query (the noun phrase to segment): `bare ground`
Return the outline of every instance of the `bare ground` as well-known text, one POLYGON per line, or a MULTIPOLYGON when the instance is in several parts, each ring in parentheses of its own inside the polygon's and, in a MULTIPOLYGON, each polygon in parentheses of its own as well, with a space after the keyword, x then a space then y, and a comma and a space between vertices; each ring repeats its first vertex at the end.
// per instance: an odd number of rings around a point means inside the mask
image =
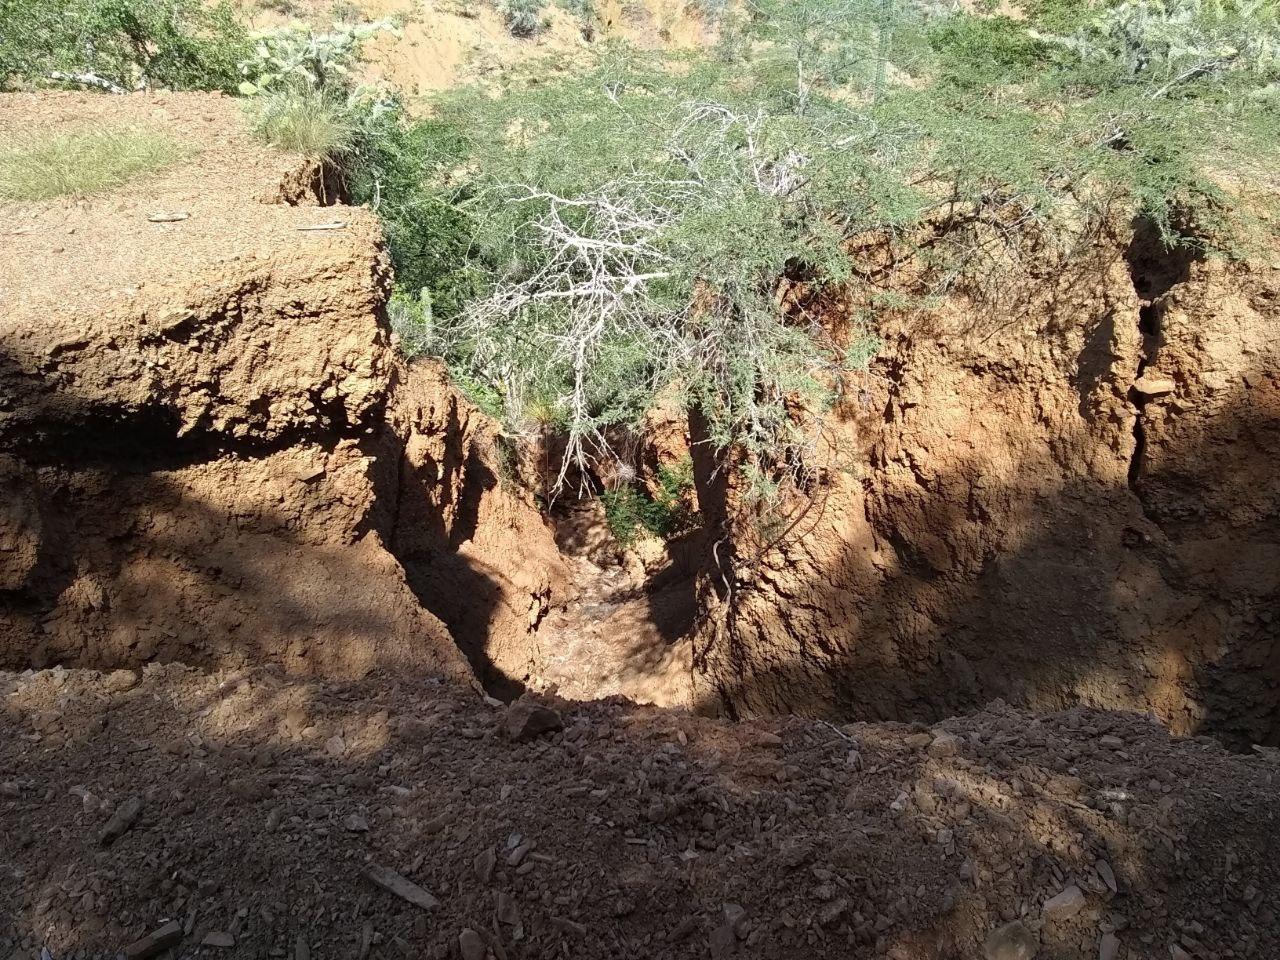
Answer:
POLYGON ((1211 739, 1174 740, 1150 720, 1082 709, 1039 717, 1001 706, 931 728, 893 724, 829 725, 798 720, 741 726, 611 701, 562 707, 564 730, 519 743, 505 732, 506 708, 444 683, 410 684, 387 675, 352 684, 301 682, 270 668, 208 674, 173 665, 111 674, 56 670, 0 677, 0 805, 7 841, 0 858, 0 957, 105 958, 176 919, 175 956, 334 958, 471 957, 815 957, 973 958, 999 943, 1027 937, 1041 958, 1266 958, 1280 950, 1275 906, 1280 766, 1273 751, 1231 756, 1211 739), (393 870, 440 902, 425 910, 368 880, 371 866, 393 870), (114 814, 141 806, 113 840, 103 840, 114 814))

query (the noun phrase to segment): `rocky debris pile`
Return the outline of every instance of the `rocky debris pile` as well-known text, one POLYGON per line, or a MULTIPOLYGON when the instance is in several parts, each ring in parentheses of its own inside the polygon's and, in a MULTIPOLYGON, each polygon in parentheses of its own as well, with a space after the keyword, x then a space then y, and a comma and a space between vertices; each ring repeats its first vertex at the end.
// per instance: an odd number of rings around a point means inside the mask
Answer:
POLYGON ((0 960, 174 956, 508 960, 520 957, 845 957, 1123 960, 1261 958, 1280 954, 1280 869, 1272 853, 1280 833, 1280 762, 1271 750, 1235 756, 1210 740, 1175 740, 1143 718, 1079 709, 1039 718, 1001 705, 936 727, 784 720, 764 729, 609 701, 581 705, 528 699, 508 708, 447 682, 409 684, 389 674, 343 685, 303 681, 266 668, 209 674, 170 664, 108 674, 59 669, 0 676, 0 960))

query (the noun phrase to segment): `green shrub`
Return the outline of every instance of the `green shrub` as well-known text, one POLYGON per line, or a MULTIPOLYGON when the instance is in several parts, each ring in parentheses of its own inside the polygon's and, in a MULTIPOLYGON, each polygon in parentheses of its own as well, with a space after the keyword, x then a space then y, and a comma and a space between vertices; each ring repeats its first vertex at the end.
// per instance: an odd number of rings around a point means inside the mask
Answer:
POLYGON ((511 33, 518 37, 530 37, 544 28, 544 16, 545 0, 501 0, 499 8, 511 33))
POLYGON ((253 36, 254 44, 251 54, 241 61, 238 68, 243 79, 239 85, 240 92, 250 96, 264 91, 287 90, 322 91, 331 95, 348 93, 355 89, 353 69, 360 59, 363 44, 380 32, 395 32, 396 28, 389 19, 364 23, 342 23, 325 32, 318 31, 310 24, 295 23, 259 32, 253 36))
POLYGON ((85 196, 114 188, 138 176, 158 170, 172 163, 184 154, 169 135, 157 131, 123 129, 119 130, 92 130, 56 136, 0 152, 0 198, 22 201, 40 200, 61 196, 85 196))
POLYGON ((235 90, 238 62, 250 53, 248 36, 229 2, 204 3, 199 0, 0 0, 0 87, 34 87, 62 85, 98 87, 120 92, 149 88, 235 90))
POLYGON ((456 130, 433 119, 408 123, 399 109, 389 109, 367 126, 357 155, 347 159, 347 180, 353 202, 368 204, 378 212, 392 254, 398 284, 416 303, 420 292, 425 291, 434 316, 448 320, 457 316, 480 289, 481 277, 473 258, 470 217, 455 203, 458 194, 447 185, 438 182, 443 172, 462 156, 462 141, 456 130))
POLYGON ((939 79, 963 88, 988 87, 1000 84, 1026 82, 1050 66, 1053 52, 1052 45, 1028 33, 1024 25, 1005 17, 957 16, 941 21, 929 31, 929 43, 939 59, 938 71, 939 79))
POLYGON ((634 543, 643 531, 660 538, 668 539, 689 529, 695 521, 691 501, 693 487, 692 459, 686 458, 672 466, 659 468, 657 475, 657 492, 652 494, 640 483, 629 482, 601 493, 600 498, 605 511, 606 521, 615 539, 624 546, 634 543))
MULTIPOLYGON (((593 71, 529 85, 459 91, 440 100, 429 124, 390 132, 370 153, 365 192, 383 213, 402 280, 429 295, 430 319, 415 342, 499 403, 510 436, 533 435, 548 421, 566 432, 568 455, 559 477, 609 454, 609 436, 640 423, 658 395, 673 396, 702 415, 721 461, 738 463, 763 495, 803 476, 824 417, 852 379, 875 362, 874 314, 832 333, 807 303, 842 302, 867 271, 849 261, 849 239, 870 231, 921 244, 920 305, 931 302, 957 282, 997 289, 1023 247, 1086 242, 1103 223, 1126 213, 1153 216, 1169 242, 1201 242, 1185 233, 1229 216, 1230 202, 1211 177, 1226 162, 1240 170, 1276 154, 1276 69, 1264 58, 1244 69, 1241 60, 1134 73, 1119 46, 1083 45, 1006 18, 931 13, 929 4, 890 0, 761 0, 724 24, 724 44, 712 55, 662 56, 610 50, 593 71)), ((1227 35, 1207 4, 1188 37, 1227 35)), ((1278 31, 1265 17, 1242 49, 1265 50, 1278 31)), ((614 492, 615 513, 635 513, 632 493, 614 492)))
POLYGON ((256 136, 275 147, 313 157, 341 168, 347 174, 364 163, 378 137, 399 128, 400 103, 397 97, 378 87, 357 85, 354 77, 363 44, 379 32, 396 30, 390 21, 337 25, 329 32, 318 32, 310 25, 294 24, 258 33, 253 55, 240 63, 240 92, 252 98, 250 112, 256 136))
POLYGON ((1193 79, 1238 71, 1274 79, 1280 66, 1280 4, 1273 0, 1125 0, 1103 9, 1079 25, 1071 35, 1052 38, 1078 54, 1086 64, 1142 82, 1152 78, 1162 83, 1157 96, 1168 92, 1163 84, 1180 84, 1193 79))

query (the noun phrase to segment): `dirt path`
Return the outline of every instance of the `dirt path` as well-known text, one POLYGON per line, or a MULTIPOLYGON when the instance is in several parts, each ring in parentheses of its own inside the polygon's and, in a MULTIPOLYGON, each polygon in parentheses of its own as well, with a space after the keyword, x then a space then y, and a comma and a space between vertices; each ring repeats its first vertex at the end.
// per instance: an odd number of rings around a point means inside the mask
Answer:
POLYGON ((585 557, 572 557, 569 562, 575 584, 581 584, 581 595, 567 610, 555 613, 539 641, 543 656, 543 672, 533 686, 545 689, 554 683, 560 695, 570 699, 585 700, 621 695, 638 703, 680 707, 691 706, 691 642, 682 636, 695 611, 691 583, 681 579, 663 588, 647 590, 645 582, 619 565, 602 569, 585 557))

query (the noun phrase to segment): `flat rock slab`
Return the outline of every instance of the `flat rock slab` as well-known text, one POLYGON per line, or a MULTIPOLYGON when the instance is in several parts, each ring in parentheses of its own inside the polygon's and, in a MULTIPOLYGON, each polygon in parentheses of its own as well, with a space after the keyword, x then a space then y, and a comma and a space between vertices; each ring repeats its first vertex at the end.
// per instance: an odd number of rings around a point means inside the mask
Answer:
POLYGON ((183 928, 181 922, 175 920, 168 923, 126 947, 122 952, 122 956, 128 960, 145 960, 158 955, 180 943, 183 937, 183 928))
POLYGON ((426 910, 431 910, 440 907, 439 901, 425 889, 408 880, 394 870, 374 863, 365 869, 364 874, 374 884, 414 905, 426 910))

